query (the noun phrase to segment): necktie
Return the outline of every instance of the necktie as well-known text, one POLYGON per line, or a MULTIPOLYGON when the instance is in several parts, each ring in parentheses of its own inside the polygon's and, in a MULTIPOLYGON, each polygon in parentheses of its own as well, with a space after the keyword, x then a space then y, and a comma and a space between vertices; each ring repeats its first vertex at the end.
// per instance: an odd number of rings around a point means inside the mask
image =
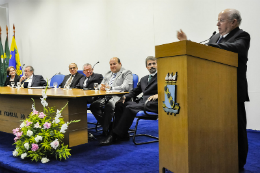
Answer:
POLYGON ((87 83, 87 82, 89 79, 87 76, 86 79, 84 82, 83 87, 86 87, 87 83))
POLYGON ((152 76, 150 75, 149 74, 148 81, 149 82, 151 80, 152 76))
POLYGON ((65 88, 69 87, 71 84, 73 76, 71 75, 67 82, 66 83, 64 87, 65 88))
POLYGON ((224 38, 221 36, 217 42, 217 43, 221 43, 219 42, 224 38))
POLYGON ((116 75, 116 73, 113 73, 111 78, 109 82, 109 86, 113 86, 112 85, 115 79, 116 75))

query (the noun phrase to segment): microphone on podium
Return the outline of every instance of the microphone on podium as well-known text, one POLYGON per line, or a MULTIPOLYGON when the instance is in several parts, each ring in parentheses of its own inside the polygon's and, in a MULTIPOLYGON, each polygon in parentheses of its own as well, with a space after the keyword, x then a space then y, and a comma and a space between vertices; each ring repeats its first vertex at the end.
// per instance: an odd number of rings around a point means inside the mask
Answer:
POLYGON ((214 31, 211 37, 208 39, 201 42, 198 43, 201 43, 205 42, 211 39, 216 33, 216 31, 214 31))

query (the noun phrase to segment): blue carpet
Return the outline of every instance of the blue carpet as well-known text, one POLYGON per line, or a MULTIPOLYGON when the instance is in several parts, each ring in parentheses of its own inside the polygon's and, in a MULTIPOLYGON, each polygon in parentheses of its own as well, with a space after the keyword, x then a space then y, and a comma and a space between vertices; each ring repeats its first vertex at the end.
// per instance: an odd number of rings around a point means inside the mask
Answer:
MULTIPOLYGON (((130 173, 134 172, 143 173, 159 172, 159 162, 158 143, 154 143, 141 145, 134 145, 131 137, 130 141, 118 143, 110 146, 99 146, 98 141, 101 138, 100 133, 90 130, 98 139, 98 140, 91 140, 88 144, 73 147, 71 151, 72 156, 68 160, 58 161, 53 159, 48 163, 45 164, 32 162, 28 159, 22 160, 19 158, 12 157, 12 151, 16 148, 12 145, 13 141, 14 135, 0 132, 0 173, 18 172, 21 173, 36 172, 59 173, 59 172, 68 173, 86 172, 93 173, 99 172, 100 173, 115 172, 130 173)), ((248 130, 249 150, 248 158, 244 173, 260 173, 260 159, 259 155, 260 151, 260 132, 256 131, 248 130)), ((144 121, 140 120, 139 124, 140 132, 152 133, 153 135, 157 135, 158 128, 157 127, 158 121, 144 121)), ((87 119, 91 122, 95 122, 94 117, 89 114, 87 119)))

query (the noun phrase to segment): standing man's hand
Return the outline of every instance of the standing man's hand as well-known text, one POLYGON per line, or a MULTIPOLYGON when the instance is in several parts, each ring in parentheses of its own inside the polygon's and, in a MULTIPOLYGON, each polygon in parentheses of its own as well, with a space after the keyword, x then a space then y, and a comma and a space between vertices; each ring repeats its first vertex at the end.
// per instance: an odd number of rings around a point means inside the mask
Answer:
POLYGON ((187 40, 187 37, 185 33, 180 29, 180 31, 177 31, 177 37, 180 41, 185 40, 187 40))

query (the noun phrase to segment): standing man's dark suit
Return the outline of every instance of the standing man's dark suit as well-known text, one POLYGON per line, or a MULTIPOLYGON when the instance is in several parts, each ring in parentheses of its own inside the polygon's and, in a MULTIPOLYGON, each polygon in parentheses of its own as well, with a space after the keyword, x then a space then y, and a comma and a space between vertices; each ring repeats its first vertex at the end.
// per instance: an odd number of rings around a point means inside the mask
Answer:
POLYGON ((222 49, 223 49, 237 53, 238 53, 238 57, 237 80, 237 96, 238 102, 237 106, 238 108, 238 133, 239 165, 241 169, 246 163, 246 161, 248 150, 248 144, 246 126, 247 123, 245 106, 244 103, 245 101, 249 101, 248 91, 248 87, 246 75, 247 67, 248 56, 248 52, 250 44, 250 36, 249 34, 238 27, 234 29, 229 33, 229 34, 218 43, 216 43, 221 35, 217 34, 211 38, 208 44, 210 46, 216 47, 222 49))
POLYGON ((86 86, 82 86, 84 85, 84 81, 85 81, 87 77, 85 76, 80 79, 78 85, 77 83, 76 88, 81 88, 79 89, 88 88, 92 90, 94 89, 94 83, 96 83, 100 84, 103 79, 103 78, 102 74, 94 73, 89 77, 89 78, 87 82, 86 81, 86 86))
MULTIPOLYGON (((128 136, 128 131, 135 117, 135 116, 139 111, 144 110, 144 104, 150 96, 152 96, 156 94, 158 94, 157 85, 157 74, 155 74, 150 80, 148 83, 148 79, 149 75, 143 77, 138 84, 137 87, 130 91, 130 93, 125 95, 126 101, 123 105, 121 102, 116 103, 115 114, 116 123, 115 121, 115 127, 113 130, 114 133, 123 138, 123 137, 128 136), (138 103, 130 101, 131 98, 134 98, 140 94, 140 93, 144 93, 143 94, 142 98, 138 103)), ((149 101, 146 106, 147 110, 153 112, 158 112, 158 100, 154 100, 156 101, 149 101)))
MULTIPOLYGON (((85 76, 84 75, 77 72, 74 77, 71 83, 70 88, 75 88, 81 78, 85 76)), ((64 87, 68 79, 70 78, 71 74, 65 76, 63 81, 60 85, 61 88, 65 88, 64 87)))
MULTIPOLYGON (((44 79, 42 75, 35 75, 33 74, 31 86, 29 87, 31 87, 46 86, 47 84, 47 83, 44 79)), ((21 83, 21 86, 26 80, 25 78, 21 83)))

